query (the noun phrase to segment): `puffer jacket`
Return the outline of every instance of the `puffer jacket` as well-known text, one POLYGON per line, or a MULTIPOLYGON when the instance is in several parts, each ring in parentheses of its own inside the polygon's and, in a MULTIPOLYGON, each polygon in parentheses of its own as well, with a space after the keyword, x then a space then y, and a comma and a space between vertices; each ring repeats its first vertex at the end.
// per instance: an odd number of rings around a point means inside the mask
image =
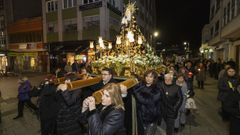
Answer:
POLYGON ((29 94, 31 89, 31 85, 29 81, 28 80, 20 84, 20 86, 18 88, 18 97, 20 101, 23 101, 30 100, 30 98, 29 94))

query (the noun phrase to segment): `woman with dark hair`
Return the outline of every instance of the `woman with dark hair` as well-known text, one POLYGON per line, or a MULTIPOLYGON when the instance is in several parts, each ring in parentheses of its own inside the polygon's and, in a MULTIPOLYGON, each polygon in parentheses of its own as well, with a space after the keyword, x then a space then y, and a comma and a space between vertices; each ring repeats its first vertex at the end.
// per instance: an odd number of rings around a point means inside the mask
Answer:
POLYGON ((138 124, 139 134, 143 133, 145 135, 154 135, 157 129, 157 125, 158 121, 160 118, 160 91, 157 84, 158 80, 158 75, 156 71, 154 70, 147 70, 144 75, 144 79, 139 85, 135 87, 134 92, 137 104, 137 112, 138 124))
POLYGON ((95 103, 95 98, 91 96, 87 98, 83 101, 82 109, 83 115, 81 116, 88 116, 86 117, 88 118, 84 117, 81 119, 87 119, 90 134, 93 135, 126 135, 126 131, 124 127, 124 110, 125 110, 121 95, 121 89, 120 85, 113 83, 109 83, 103 88, 103 92, 101 106, 97 109, 95 103))

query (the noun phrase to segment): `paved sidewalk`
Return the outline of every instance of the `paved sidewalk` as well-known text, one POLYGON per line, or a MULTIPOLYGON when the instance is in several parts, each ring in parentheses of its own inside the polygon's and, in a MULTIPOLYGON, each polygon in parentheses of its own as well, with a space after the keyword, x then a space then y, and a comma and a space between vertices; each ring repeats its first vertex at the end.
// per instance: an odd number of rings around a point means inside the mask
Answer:
MULTIPOLYGON (((17 90, 18 86, 17 81, 18 81, 18 77, 3 77, 5 78, 0 78, 0 90, 2 94, 2 98, 0 101, 2 116, 2 122, 0 125, 0 135, 40 135, 40 127, 39 122, 37 119, 36 115, 33 114, 29 109, 25 107, 24 110, 24 117, 16 120, 12 120, 17 114, 17 105, 18 101, 16 97, 17 97, 17 90)), ((28 74, 27 76, 31 82, 33 86, 35 86, 39 84, 41 80, 45 77, 45 75, 39 74, 38 75, 28 74)), ((33 102, 37 100, 33 99, 33 102)))

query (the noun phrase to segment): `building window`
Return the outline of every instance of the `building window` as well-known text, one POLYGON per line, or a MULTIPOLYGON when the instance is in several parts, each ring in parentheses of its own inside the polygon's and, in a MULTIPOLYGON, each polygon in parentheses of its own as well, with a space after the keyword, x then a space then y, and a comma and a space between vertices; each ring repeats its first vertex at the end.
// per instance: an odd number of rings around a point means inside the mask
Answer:
POLYGON ((116 6, 115 0, 109 0, 109 2, 113 7, 117 7, 116 6))
POLYGON ((210 32, 212 38, 213 36, 213 27, 211 27, 210 32))
POLYGON ((216 14, 220 8, 220 0, 216 0, 216 14))
POLYGON ((75 7, 77 4, 77 0, 63 0, 63 7, 64 9, 69 8, 75 7))
POLYGON ((47 29, 48 27, 47 32, 49 33, 53 32, 57 32, 58 27, 57 29, 57 23, 55 22, 49 22, 47 25, 47 29))
POLYGON ((101 0, 83 0, 83 4, 88 4, 100 1, 101 0))
POLYGON ((4 0, 0 0, 0 10, 4 9, 4 0))
POLYGON ((231 18, 233 19, 235 15, 235 0, 232 0, 231 7, 231 18))
POLYGON ((4 30, 5 28, 5 20, 4 16, 0 16, 0 30, 4 30))
POLYGON ((227 22, 227 18, 226 7, 224 8, 223 21, 223 27, 227 22))
POLYGON ((88 17, 84 17, 84 22, 83 27, 84 29, 88 29, 92 27, 98 27, 100 24, 100 17, 98 16, 86 16, 88 17))
POLYGON ((230 20, 230 2, 228 2, 227 7, 227 22, 231 21, 230 20))
POLYGON ((215 36, 218 35, 219 31, 219 22, 218 20, 215 24, 215 36))
POLYGON ((46 2, 47 9, 46 7, 47 11, 48 12, 52 12, 57 10, 58 8, 58 1, 56 0, 51 0, 49 1, 46 2))
POLYGON ((64 20, 63 24, 64 28, 64 32, 72 32, 77 31, 77 20, 75 19, 67 19, 69 20, 64 20))
POLYGON ((212 6, 211 11, 210 21, 211 20, 212 20, 214 16, 215 6, 212 6))

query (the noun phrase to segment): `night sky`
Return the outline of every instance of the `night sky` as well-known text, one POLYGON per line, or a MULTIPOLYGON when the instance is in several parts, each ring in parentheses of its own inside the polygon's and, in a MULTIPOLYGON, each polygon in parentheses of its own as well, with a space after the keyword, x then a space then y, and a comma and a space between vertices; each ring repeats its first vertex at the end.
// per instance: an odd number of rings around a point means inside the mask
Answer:
POLYGON ((189 41, 191 46, 191 48, 199 48, 201 44, 201 31, 204 25, 209 22, 209 9, 210 1, 208 0, 156 0, 157 2, 157 27, 161 34, 159 38, 159 40, 172 44, 181 44, 185 41, 189 41))

